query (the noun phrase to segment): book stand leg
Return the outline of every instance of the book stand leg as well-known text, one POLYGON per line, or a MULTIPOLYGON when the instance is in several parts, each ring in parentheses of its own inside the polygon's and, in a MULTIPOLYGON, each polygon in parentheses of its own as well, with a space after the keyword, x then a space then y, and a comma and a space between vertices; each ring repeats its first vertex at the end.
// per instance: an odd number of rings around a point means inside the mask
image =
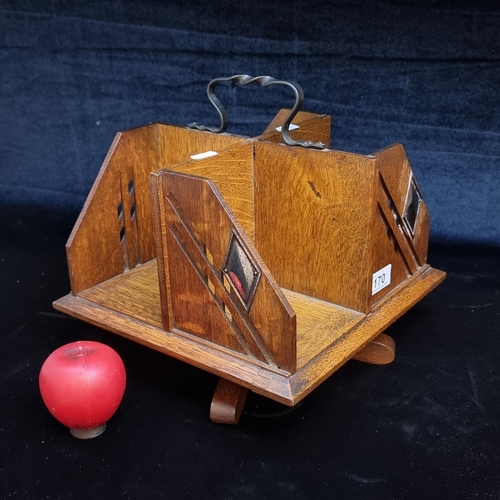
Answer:
POLYGON ((395 360, 395 343, 391 336, 384 333, 381 333, 373 340, 351 358, 366 363, 383 365, 385 364, 389 364, 395 360))
POLYGON ((247 397, 248 389, 233 382, 220 378, 212 400, 210 411, 210 420, 215 423, 232 424, 237 424, 241 415, 247 397))

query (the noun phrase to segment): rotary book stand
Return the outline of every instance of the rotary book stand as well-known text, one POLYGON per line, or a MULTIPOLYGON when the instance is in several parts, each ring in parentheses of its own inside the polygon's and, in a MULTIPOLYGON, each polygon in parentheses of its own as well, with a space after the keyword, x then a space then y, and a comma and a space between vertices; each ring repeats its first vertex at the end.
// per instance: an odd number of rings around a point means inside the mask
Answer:
POLYGON ((209 414, 214 422, 237 423, 248 389, 287 405, 293 406, 351 358, 381 365, 394 360, 394 341, 382 331, 445 279, 445 274, 426 264, 429 229, 429 216, 402 146, 397 144, 367 156, 326 149, 330 133, 330 117, 298 111, 303 100, 299 85, 266 77, 239 76, 211 81, 207 94, 221 116, 221 128, 209 129, 194 124, 186 128, 158 123, 117 134, 67 243, 71 293, 53 303, 55 308, 220 376, 209 414), (214 93, 215 84, 226 79, 237 83, 284 84, 294 90, 297 102, 292 110, 281 110, 261 136, 250 138, 220 133, 227 126, 227 115, 214 93))

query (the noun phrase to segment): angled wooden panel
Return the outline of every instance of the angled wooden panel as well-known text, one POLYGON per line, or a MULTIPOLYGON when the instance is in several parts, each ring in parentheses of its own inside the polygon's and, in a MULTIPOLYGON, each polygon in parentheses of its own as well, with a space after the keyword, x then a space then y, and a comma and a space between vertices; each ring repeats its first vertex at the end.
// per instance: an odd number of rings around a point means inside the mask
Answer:
MULTIPOLYGON (((172 312, 172 328, 187 332, 244 354, 245 350, 230 322, 224 317, 223 306, 219 301, 215 300, 205 276, 199 274, 199 269, 177 231, 172 226, 166 235, 168 252, 169 266, 172 271, 169 276, 170 281, 172 312)), ((171 213, 166 216, 171 220, 176 217, 171 213)))
POLYGON ((378 151, 373 154, 376 160, 378 169, 395 205, 395 209, 401 214, 403 213, 408 185, 411 174, 411 169, 402 144, 394 144, 378 151))
POLYGON ((371 230, 372 234, 371 245, 371 259, 369 269, 369 275, 375 280, 388 280, 389 273, 390 275, 390 282, 384 283, 380 286, 372 287, 370 300, 371 306, 408 278, 413 274, 401 249, 400 244, 396 238, 394 232, 399 230, 395 224, 391 226, 391 221, 392 213, 388 216, 381 206, 385 201, 376 200, 376 207, 371 230), (390 264, 391 270, 382 277, 377 274, 380 271, 386 269, 390 264))
POLYGON ((409 270, 413 274, 419 268, 419 263, 409 236, 406 231, 403 223, 401 214, 397 209, 393 198, 383 182, 380 176, 377 188, 376 196, 380 212, 384 214, 386 222, 391 229, 393 237, 397 243, 401 252, 404 257, 409 270))
POLYGON ((212 339, 221 345, 232 349, 225 336, 213 331, 207 334, 204 330, 211 327, 204 308, 201 304, 211 302, 210 311, 228 324, 235 337, 248 355, 294 373, 296 365, 296 319, 293 310, 251 242, 213 182, 200 177, 168 171, 152 173, 152 190, 155 201, 154 216, 157 222, 158 264, 164 328, 173 330, 189 324, 189 333, 212 339), (248 256, 260 275, 251 304, 247 304, 237 283, 228 279, 229 273, 224 271, 229 246, 235 237, 248 256), (189 262, 190 276, 183 276, 186 257, 189 262), (179 297, 188 297, 179 309, 179 297), (185 258, 179 260, 179 250, 185 258))
POLYGON ((153 258, 155 251, 149 185, 149 172, 157 168, 157 149, 155 125, 118 133, 109 151, 67 243, 67 253, 72 292, 76 294, 88 288, 128 270, 153 258))
POLYGON ((423 198, 403 147, 401 144, 395 144, 373 154, 376 159, 378 170, 387 193, 393 204, 393 210, 399 217, 399 221, 408 241, 408 245, 418 266, 423 266, 427 261, 427 252, 430 223, 429 215, 423 198), (406 218, 413 211, 414 217, 410 224, 406 218))
POLYGON ((402 145, 396 144, 373 154, 376 164, 374 208, 374 218, 371 234, 371 252, 370 273, 376 281, 379 271, 392 266, 386 275, 389 279, 384 286, 372 292, 371 305, 373 306, 387 294, 426 264, 430 219, 402 145))

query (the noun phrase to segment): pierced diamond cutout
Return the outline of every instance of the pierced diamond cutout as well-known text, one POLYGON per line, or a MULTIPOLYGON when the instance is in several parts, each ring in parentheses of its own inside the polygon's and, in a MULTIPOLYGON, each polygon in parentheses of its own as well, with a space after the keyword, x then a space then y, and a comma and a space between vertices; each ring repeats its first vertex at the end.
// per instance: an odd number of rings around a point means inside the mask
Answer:
POLYGON ((413 177, 412 176, 410 183, 408 191, 405 214, 403 218, 408 229, 413 238, 415 232, 415 228, 418 217, 418 214, 420 205, 421 197, 413 177))
POLYGON ((246 309, 249 310, 261 275, 260 271, 257 267, 249 254, 235 233, 233 232, 230 241, 223 270, 225 275, 231 284, 232 290, 234 290, 246 309))

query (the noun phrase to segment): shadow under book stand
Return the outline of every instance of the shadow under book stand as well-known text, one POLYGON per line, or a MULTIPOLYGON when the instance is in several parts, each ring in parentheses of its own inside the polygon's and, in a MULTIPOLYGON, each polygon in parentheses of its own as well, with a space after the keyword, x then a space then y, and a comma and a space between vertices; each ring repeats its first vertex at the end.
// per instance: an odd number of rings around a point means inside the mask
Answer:
MULTIPOLYGON (((117 134, 66 246, 72 292, 54 302, 54 308, 220 376, 209 415, 214 422, 237 423, 248 389, 292 407, 351 358, 380 365, 394 360, 394 341, 382 332, 442 281, 446 275, 426 264, 429 227, 429 216, 401 144, 367 156, 329 150, 313 150, 281 144, 277 129, 290 110, 281 110, 260 137, 252 138, 207 132, 169 125, 154 124, 117 134)), ((293 139, 321 141, 329 145, 330 117, 299 111, 294 120, 293 139)))

